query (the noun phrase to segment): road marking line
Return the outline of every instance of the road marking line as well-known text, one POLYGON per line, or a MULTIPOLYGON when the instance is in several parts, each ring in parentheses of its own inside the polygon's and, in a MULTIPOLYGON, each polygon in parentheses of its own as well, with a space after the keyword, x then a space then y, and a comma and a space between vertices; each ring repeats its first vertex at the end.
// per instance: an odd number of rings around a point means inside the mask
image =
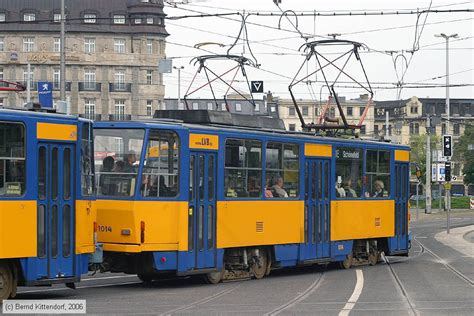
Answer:
POLYGON ((350 311, 352 310, 360 296, 364 285, 364 279, 362 270, 358 269, 359 270, 356 270, 357 281, 353 292, 351 296, 346 304, 341 311, 340 310, 339 316, 345 316, 349 315, 350 311))

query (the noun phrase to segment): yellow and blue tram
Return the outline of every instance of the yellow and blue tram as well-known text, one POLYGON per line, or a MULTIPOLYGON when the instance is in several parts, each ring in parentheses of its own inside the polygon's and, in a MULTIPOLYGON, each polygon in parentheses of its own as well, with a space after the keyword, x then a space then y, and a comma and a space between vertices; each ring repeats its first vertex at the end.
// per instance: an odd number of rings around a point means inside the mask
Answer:
POLYGON ((93 151, 91 122, 76 117, 59 114, 36 111, 0 109, 0 300, 15 296, 17 285, 50 285, 56 283, 61 283, 71 286, 88 270, 89 255, 95 251, 94 231, 96 216, 94 205, 95 198, 92 155, 93 151))
MULTIPOLYGON (((259 279, 269 273, 271 269, 317 263, 339 262, 346 268, 363 261, 376 264, 382 251, 389 255, 408 255, 409 147, 382 142, 324 137, 265 128, 248 128, 157 119, 143 122, 98 122, 94 124, 97 201, 98 241, 103 243, 105 267, 110 271, 136 273, 144 280, 159 278, 161 273, 182 275, 203 274, 211 284, 235 276, 250 275, 259 279)), ((196 110, 191 117, 200 117, 196 110)))

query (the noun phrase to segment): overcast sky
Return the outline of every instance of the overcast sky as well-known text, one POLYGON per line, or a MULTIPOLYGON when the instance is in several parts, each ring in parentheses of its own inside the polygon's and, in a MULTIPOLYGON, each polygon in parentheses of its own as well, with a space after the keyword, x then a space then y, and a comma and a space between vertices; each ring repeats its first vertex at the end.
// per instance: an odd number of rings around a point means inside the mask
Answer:
MULTIPOLYGON (((474 54, 473 23, 474 13, 433 13, 420 15, 418 23, 419 50, 412 55, 406 51, 413 50, 416 35, 415 30, 417 15, 364 16, 298 17, 297 21, 291 14, 281 19, 280 31, 278 27, 281 11, 291 10, 295 12, 342 12, 414 10, 430 7, 430 0, 392 1, 371 0, 345 1, 325 1, 283 0, 279 8, 270 0, 221 1, 192 1, 188 4, 176 4, 176 9, 166 4, 165 13, 170 17, 199 14, 247 12, 275 13, 275 17, 251 16, 246 20, 250 48, 259 63, 260 69, 246 67, 249 80, 264 80, 264 91, 272 91, 274 95, 289 98, 288 86, 305 59, 297 49, 306 42, 294 27, 298 24, 298 30, 305 35, 312 36, 308 41, 323 40, 329 33, 340 33, 340 38, 364 43, 370 50, 362 50, 361 56, 368 78, 374 88, 375 100, 393 100, 398 98, 397 89, 385 89, 401 79, 401 74, 405 72, 403 82, 416 85, 429 84, 445 84, 445 40, 434 36, 440 33, 459 35, 459 39, 450 41, 450 84, 474 84, 474 54), (392 56, 385 51, 396 51, 392 56), (409 63, 407 71, 404 59, 409 63), (396 68, 393 61, 396 57, 396 68)), ((166 56, 173 59, 173 66, 185 66, 181 73, 181 97, 185 94, 198 68, 189 62, 196 56, 213 54, 225 54, 237 37, 241 26, 241 18, 237 16, 190 18, 166 21, 167 31, 171 34, 167 39, 166 56), (210 42, 225 45, 207 44, 198 49, 193 47, 197 44, 210 42)), ((309 77, 313 83, 296 85, 294 89, 297 98, 323 100, 327 99, 327 91, 319 81, 323 79, 321 75, 309 77)), ((401 98, 408 98, 412 96, 445 98, 446 92, 445 87, 430 88, 406 88, 401 90, 401 98)), ((474 9, 473 1, 454 0, 450 1, 432 0, 431 9, 474 9)), ((336 92, 352 99, 365 91, 355 87, 347 77, 341 77, 339 81, 346 82, 345 87, 339 87, 336 92)), ((166 97, 177 98, 177 70, 165 75, 166 97)), ((474 86, 450 88, 450 98, 474 98, 474 86)), ((233 68, 235 63, 209 61, 209 69, 219 74, 233 68)), ((348 74, 363 82, 363 74, 355 59, 350 59, 347 66, 348 74)), ((243 41, 239 41, 230 53, 251 58, 249 47, 243 48, 243 41)), ((328 58, 337 58, 338 53, 347 51, 347 47, 334 47, 320 51, 328 58)), ((235 87, 244 92, 248 91, 239 72, 236 77, 235 87)), ((203 72, 198 74, 190 91, 203 84, 206 80, 203 72)), ((303 76, 315 70, 315 62, 313 58, 302 70, 303 76)), ((221 98, 227 90, 226 86, 215 84, 216 97, 221 98)), ((209 89, 203 89, 190 96, 206 98, 211 95, 209 89)), ((330 81, 337 73, 328 68, 327 74, 330 81)), ((234 71, 225 76, 229 82, 234 75, 234 71)))

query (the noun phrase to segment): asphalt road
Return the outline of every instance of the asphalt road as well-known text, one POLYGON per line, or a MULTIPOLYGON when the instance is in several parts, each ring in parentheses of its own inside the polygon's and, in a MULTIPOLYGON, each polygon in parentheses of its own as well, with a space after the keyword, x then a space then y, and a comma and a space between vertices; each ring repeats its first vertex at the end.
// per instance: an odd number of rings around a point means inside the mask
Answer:
MULTIPOLYGON (((216 285, 208 285, 195 278, 164 280, 145 285, 134 276, 115 274, 102 274, 85 278, 74 291, 59 286, 51 288, 20 288, 17 299, 87 299, 87 314, 149 314, 158 315, 181 314, 216 315, 226 314, 265 315, 291 315, 295 314, 326 315, 474 315, 474 258, 438 241, 434 236, 445 229, 446 222, 443 215, 421 216, 418 222, 411 222, 413 239, 410 257, 387 257, 386 261, 375 266, 362 266, 344 270, 331 266, 317 266, 276 271, 262 280, 249 280, 229 282, 216 285)), ((463 212, 452 215, 452 229, 474 224, 474 212, 463 212)))

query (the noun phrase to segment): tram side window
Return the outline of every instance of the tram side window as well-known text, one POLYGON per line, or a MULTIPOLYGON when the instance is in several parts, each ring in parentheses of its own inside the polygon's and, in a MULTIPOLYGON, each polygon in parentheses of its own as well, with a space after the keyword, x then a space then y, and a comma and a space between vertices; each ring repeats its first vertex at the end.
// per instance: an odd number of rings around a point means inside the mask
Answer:
POLYGON ((367 150, 366 157, 366 175, 368 180, 367 189, 366 194, 365 192, 366 197, 378 198, 387 197, 389 196, 390 188, 390 151, 374 150, 367 150))
POLYGON ((362 149, 345 147, 340 147, 336 149, 336 183, 335 187, 336 197, 341 198, 356 198, 362 196, 362 175, 363 153, 362 149))
POLYGON ((83 195, 93 195, 95 191, 94 184, 94 176, 93 153, 93 131, 89 123, 84 123, 82 128, 81 145, 81 189, 83 195))
POLYGON ((140 155, 142 151, 145 131, 141 129, 94 129, 95 166, 96 170, 97 196, 118 196, 125 197, 134 195, 140 161, 140 155))
POLYGON ((141 191, 142 196, 147 197, 175 197, 178 195, 179 163, 179 142, 178 135, 171 131, 152 130, 149 137, 145 159, 142 178, 141 191))
POLYGON ((262 144, 260 141, 250 140, 227 139, 225 150, 225 168, 224 177, 225 188, 224 195, 231 198, 246 197, 262 197, 262 187, 261 183, 262 173, 262 144))
POLYGON ((22 196, 25 191, 25 179, 26 175, 25 170, 25 128, 23 124, 8 123, 2 122, 0 125, 0 196, 22 196))
POLYGON ((276 197, 280 198, 293 197, 297 197, 299 193, 299 146, 294 144, 268 143, 266 149, 266 197, 276 197))

